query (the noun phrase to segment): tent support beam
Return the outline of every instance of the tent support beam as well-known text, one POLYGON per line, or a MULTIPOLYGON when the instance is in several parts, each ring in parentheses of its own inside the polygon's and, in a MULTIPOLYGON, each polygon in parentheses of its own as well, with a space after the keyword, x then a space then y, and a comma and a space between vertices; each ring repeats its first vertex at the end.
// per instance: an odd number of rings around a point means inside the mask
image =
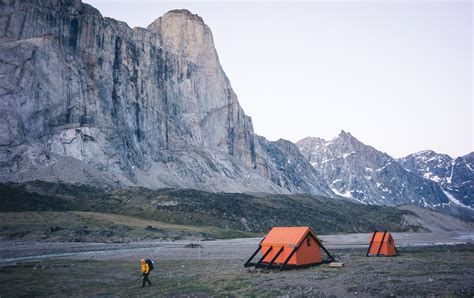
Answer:
POLYGON ((311 236, 318 244, 328 256, 329 257, 331 262, 334 262, 335 260, 335 259, 323 245, 318 238, 311 233, 310 234, 311 236))
POLYGON ((251 266, 251 262, 252 260, 261 249, 262 248, 260 244, 259 245, 257 249, 247 261, 244 265, 244 267, 249 267, 251 266))
POLYGON ((262 257, 255 265, 255 268, 258 268, 262 262, 271 251, 272 251, 273 247, 274 246, 270 246, 270 247, 267 251, 262 257))
POLYGON ((381 249, 384 242, 385 236, 387 232, 385 229, 383 236, 379 247, 377 252, 377 256, 381 255, 380 254, 381 249))
POLYGON ((287 264, 291 258, 298 249, 300 247, 299 245, 293 248, 293 249, 287 258, 284 262, 280 267, 280 270, 284 269, 287 265, 287 264))
POLYGON ((272 259, 265 268, 266 270, 270 268, 273 264, 277 258, 283 251, 284 247, 282 246, 272 259))
POLYGON ((377 233, 377 230, 375 230, 372 236, 369 247, 367 251, 366 256, 367 257, 369 256, 370 250, 373 244, 373 242, 377 233))

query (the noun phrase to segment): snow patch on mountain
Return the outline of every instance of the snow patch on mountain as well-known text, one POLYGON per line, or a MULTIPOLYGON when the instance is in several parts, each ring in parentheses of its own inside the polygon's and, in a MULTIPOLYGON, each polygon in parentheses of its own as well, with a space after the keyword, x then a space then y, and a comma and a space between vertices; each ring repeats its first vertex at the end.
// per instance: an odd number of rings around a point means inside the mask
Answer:
POLYGON ((458 200, 452 195, 448 192, 443 189, 443 191, 450 201, 450 203, 452 203, 458 206, 472 209, 474 210, 472 207, 468 206, 465 205, 458 200))

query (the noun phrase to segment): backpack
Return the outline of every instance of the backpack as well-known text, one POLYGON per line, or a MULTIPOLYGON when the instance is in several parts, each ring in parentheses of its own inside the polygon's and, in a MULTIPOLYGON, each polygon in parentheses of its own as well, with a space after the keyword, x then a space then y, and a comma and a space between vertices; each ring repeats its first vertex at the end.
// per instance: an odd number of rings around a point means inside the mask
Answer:
POLYGON ((154 262, 150 259, 146 259, 145 261, 147 265, 148 263, 149 269, 149 271, 152 271, 154 268, 154 262))

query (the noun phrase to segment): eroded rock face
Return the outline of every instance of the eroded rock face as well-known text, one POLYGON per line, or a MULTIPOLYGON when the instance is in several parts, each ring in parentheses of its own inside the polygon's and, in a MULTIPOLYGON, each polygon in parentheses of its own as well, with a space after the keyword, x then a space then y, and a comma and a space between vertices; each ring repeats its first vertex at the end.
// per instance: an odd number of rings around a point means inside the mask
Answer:
MULTIPOLYGON (((76 0, 14 1, 0 0, 0 181, 25 181, 35 179, 106 185, 138 185, 152 188, 169 187, 181 187, 220 191, 306 192, 323 195, 333 194, 323 182, 316 180, 310 185, 295 183, 295 172, 276 165, 266 147, 256 140, 251 120, 243 111, 220 64, 210 29, 200 17, 185 10, 170 11, 146 28, 129 28, 125 23, 102 17, 95 8, 76 0)), ((301 167, 312 172, 307 164, 301 167)))
POLYGON ((303 190, 304 193, 315 194, 322 193, 334 197, 333 192, 327 185, 323 178, 319 173, 306 159, 301 153, 296 145, 289 141, 281 139, 272 143, 261 137, 257 137, 259 147, 268 155, 271 162, 263 161, 259 169, 265 169, 264 175, 270 177, 274 183, 291 191, 296 189, 303 190))

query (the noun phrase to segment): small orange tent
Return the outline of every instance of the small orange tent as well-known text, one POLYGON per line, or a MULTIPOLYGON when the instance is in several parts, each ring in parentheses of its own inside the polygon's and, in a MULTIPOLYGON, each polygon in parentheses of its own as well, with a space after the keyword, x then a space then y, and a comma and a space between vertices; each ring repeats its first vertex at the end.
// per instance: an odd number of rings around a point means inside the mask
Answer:
POLYGON ((309 227, 273 227, 270 232, 266 235, 260 243, 258 248, 245 264, 245 267, 255 266, 255 268, 262 268, 269 269, 273 268, 284 269, 289 269, 315 265, 323 262, 321 253, 321 249, 329 256, 329 262, 335 261, 333 257, 324 247, 316 236, 309 227), (261 249, 262 256, 257 263, 250 263, 261 249))
POLYGON ((393 256, 398 255, 398 250, 396 249, 394 240, 389 232, 385 231, 374 231, 371 236, 370 243, 366 256, 393 256))

